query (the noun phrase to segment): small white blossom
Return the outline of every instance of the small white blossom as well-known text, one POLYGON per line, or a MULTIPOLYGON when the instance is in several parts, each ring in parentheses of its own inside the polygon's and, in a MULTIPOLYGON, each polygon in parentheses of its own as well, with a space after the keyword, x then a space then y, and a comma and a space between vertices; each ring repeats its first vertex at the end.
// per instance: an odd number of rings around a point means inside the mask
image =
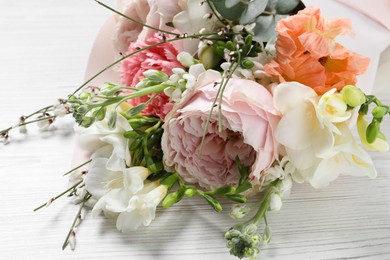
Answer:
POLYGON ((191 54, 187 52, 180 52, 177 56, 178 61, 185 67, 190 67, 190 66, 195 64, 195 60, 191 54))
POLYGON ((71 109, 70 105, 63 100, 58 100, 56 104, 53 105, 53 112, 55 116, 62 117, 70 113, 70 109, 71 109))
POLYGON ((230 217, 235 220, 238 220, 242 218, 250 211, 250 207, 246 206, 248 205, 242 205, 237 204, 233 205, 229 214, 230 217))
POLYGON ((278 193, 275 192, 271 194, 270 199, 269 207, 271 211, 278 211, 280 210, 282 206, 282 202, 281 197, 278 193))

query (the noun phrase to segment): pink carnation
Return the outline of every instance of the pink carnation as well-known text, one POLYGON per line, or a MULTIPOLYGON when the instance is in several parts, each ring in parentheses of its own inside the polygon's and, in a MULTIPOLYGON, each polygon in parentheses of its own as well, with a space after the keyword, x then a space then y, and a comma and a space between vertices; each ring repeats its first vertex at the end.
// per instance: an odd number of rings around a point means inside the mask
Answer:
MULTIPOLYGON (((165 43, 141 52, 128 58, 123 61, 121 71, 122 83, 128 86, 135 87, 140 80, 144 78, 143 73, 151 69, 161 71, 171 76, 173 68, 184 68, 177 60, 177 54, 183 50, 182 43, 178 42, 174 43, 165 43)), ((174 104, 169 102, 169 98, 165 94, 161 93, 144 109, 143 114, 149 116, 157 116, 164 120, 165 116, 170 110, 174 104)), ((129 53, 141 48, 161 42, 163 40, 155 34, 153 38, 149 38, 145 41, 138 41, 130 45, 129 53)), ((150 95, 129 100, 129 103, 134 106, 147 101, 153 94, 150 95)))
POLYGON ((203 152, 200 156, 200 145, 209 113, 218 90, 213 82, 219 82, 221 78, 219 72, 209 71, 202 75, 192 95, 185 96, 173 109, 167 116, 164 126, 164 133, 162 139, 162 147, 164 155, 164 160, 167 170, 175 170, 186 182, 198 184, 207 189, 211 189, 227 185, 236 185, 240 177, 235 160, 236 156, 240 158, 243 164, 251 166, 249 178, 253 184, 260 184, 262 179, 262 172, 272 164, 277 154, 273 131, 279 120, 276 109, 274 108, 272 95, 261 85, 254 81, 239 79, 231 79, 224 92, 222 107, 222 114, 223 130, 218 132, 218 113, 216 108, 209 124, 203 145, 203 152))

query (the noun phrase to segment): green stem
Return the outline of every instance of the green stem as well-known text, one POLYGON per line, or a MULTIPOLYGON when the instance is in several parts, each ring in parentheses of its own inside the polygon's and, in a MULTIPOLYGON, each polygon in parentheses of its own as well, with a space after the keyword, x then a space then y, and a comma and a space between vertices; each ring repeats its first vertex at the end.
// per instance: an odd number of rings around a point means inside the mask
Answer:
POLYGON ((55 116, 47 116, 49 117, 45 117, 39 118, 35 120, 30 121, 19 124, 18 127, 26 125, 33 123, 34 123, 42 121, 49 119, 54 119, 57 117, 55 116))
POLYGON ((69 171, 62 175, 65 176, 79 169, 85 165, 91 162, 93 160, 91 159, 82 164, 76 167, 69 171))
MULTIPOLYGON (((81 181, 77 183, 65 191, 58 195, 52 198, 51 201, 52 202, 56 200, 64 195, 74 189, 84 181, 81 181)), ((48 204, 46 203, 43 204, 33 210, 35 212, 44 207, 48 204)))
POLYGON ((76 225, 77 221, 80 217, 83 207, 84 209, 85 203, 93 196, 89 193, 87 193, 84 198, 82 203, 79 209, 73 222, 62 247, 62 250, 64 250, 69 243, 69 239, 72 233, 73 231, 74 233, 74 228, 76 225))

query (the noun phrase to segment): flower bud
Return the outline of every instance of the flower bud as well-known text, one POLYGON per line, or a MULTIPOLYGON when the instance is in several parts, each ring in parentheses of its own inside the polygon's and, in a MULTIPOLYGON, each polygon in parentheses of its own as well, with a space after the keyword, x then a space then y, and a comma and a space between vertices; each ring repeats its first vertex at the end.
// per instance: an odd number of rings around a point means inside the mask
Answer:
POLYGON ((187 197, 192 197, 196 195, 197 193, 197 189, 194 187, 188 187, 185 191, 184 195, 187 197))
POLYGON ((341 93, 344 100, 350 107, 356 107, 364 103, 366 100, 365 94, 358 88, 352 85, 347 85, 342 89, 341 93))
POLYGON ((206 69, 211 69, 218 65, 221 59, 221 57, 217 55, 214 51, 212 46, 210 46, 205 48, 204 48, 202 52, 200 53, 199 58, 200 62, 203 64, 206 69))
POLYGON ((366 132, 366 137, 367 141, 369 144, 373 143, 376 139, 378 135, 380 126, 380 124, 377 120, 373 120, 368 126, 366 132))
POLYGON ((229 214, 230 217, 235 220, 238 220, 244 217, 250 210, 250 208, 246 205, 240 205, 236 204, 232 206, 231 211, 229 214))
POLYGON ((282 205, 282 201, 280 195, 277 193, 273 193, 270 198, 270 202, 269 206, 271 211, 279 211, 281 209, 282 205))
POLYGON ((151 81, 156 83, 160 83, 164 82, 168 80, 168 76, 164 73, 160 71, 156 70, 148 70, 143 73, 144 76, 151 81))
POLYGON ((195 61, 193 57, 190 53, 186 52, 182 51, 184 52, 180 52, 177 56, 177 59, 183 66, 188 68, 189 67, 195 64, 195 61))
POLYGON ((257 225, 252 223, 253 224, 248 225, 245 229, 245 233, 250 236, 252 236, 256 234, 257 234, 258 227, 257 225))
POLYGON ((105 83, 101 91, 101 93, 102 95, 111 96, 113 95, 121 89, 121 86, 119 85, 109 83, 105 83))
POLYGON ((373 117, 377 119, 381 119, 382 118, 388 113, 388 109, 384 107, 378 106, 379 107, 375 107, 372 112, 373 117))

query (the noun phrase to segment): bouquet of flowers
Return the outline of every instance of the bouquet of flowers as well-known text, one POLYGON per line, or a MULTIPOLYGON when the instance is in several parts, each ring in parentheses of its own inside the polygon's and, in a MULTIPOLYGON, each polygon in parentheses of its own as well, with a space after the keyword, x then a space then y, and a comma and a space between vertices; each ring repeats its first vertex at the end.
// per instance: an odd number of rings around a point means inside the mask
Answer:
POLYGON ((11 130, 18 128, 23 132, 28 124, 36 122, 46 131, 57 118, 71 114, 79 125, 76 129, 80 147, 89 152, 90 158, 65 174, 70 176, 70 188, 35 209, 41 209, 64 195, 71 196, 80 207, 63 245, 75 248, 75 233, 83 207, 91 207, 93 216, 103 213, 106 217, 115 219, 117 230, 127 233, 148 225, 156 218, 156 207, 168 208, 186 198, 200 196, 218 212, 222 211, 222 199, 236 202, 229 215, 238 222, 224 234, 229 252, 239 258, 254 258, 260 251, 260 245, 270 243, 271 233, 267 221, 267 211, 278 211, 282 206, 282 198, 287 197, 293 184, 308 182, 315 188, 325 187, 341 174, 374 178, 377 174, 372 160, 363 147, 378 152, 385 152, 390 148, 380 129, 381 122, 390 112, 390 107, 382 104, 377 97, 365 93, 356 86, 357 76, 364 73, 369 64, 369 59, 347 49, 336 41, 336 36, 350 33, 352 23, 347 19, 327 20, 315 6, 306 7, 299 0, 179 0, 159 1, 134 0, 120 1, 117 9, 98 3, 116 14, 116 23, 114 43, 119 59, 104 68, 65 99, 21 118, 17 125, 0 131, 1 140, 7 144, 11 130), (121 82, 110 82, 97 86, 88 83, 111 67, 120 71, 121 82), (356 126, 360 144, 353 134, 356 126), (254 202, 251 206, 247 202, 249 196, 254 202))

